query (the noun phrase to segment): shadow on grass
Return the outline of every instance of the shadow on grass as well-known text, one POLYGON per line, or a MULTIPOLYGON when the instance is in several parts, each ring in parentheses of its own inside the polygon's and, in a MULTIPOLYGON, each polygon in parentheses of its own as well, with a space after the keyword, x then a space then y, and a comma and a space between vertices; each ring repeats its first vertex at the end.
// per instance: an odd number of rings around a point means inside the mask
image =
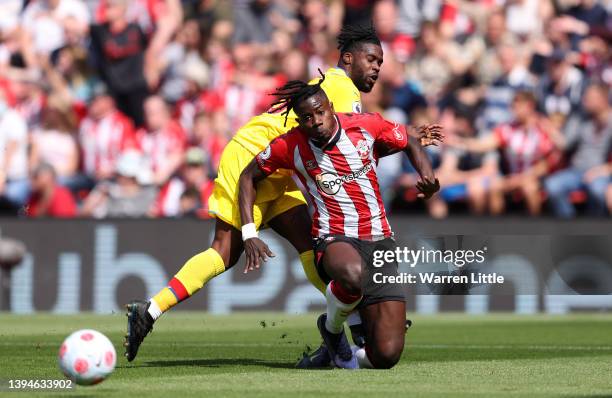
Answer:
POLYGON ((269 360, 265 360, 252 358, 209 358, 205 359, 196 359, 174 360, 151 361, 136 365, 117 366, 121 368, 125 368, 170 367, 190 366, 188 367, 206 367, 215 368, 239 366, 258 366, 282 369, 295 369, 295 362, 285 362, 269 360))

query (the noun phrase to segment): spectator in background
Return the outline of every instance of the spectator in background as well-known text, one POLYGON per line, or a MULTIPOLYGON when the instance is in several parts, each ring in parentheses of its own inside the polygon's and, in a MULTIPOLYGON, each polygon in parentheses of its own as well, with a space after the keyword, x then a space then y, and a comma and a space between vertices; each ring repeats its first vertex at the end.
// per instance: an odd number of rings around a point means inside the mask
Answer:
POLYGON ((177 216, 182 217, 193 217, 206 218, 208 217, 202 209, 202 204, 200 192, 195 187, 189 187, 181 194, 179 202, 179 210, 177 216))
POLYGON ((155 187, 150 185, 152 178, 146 159, 137 151, 127 151, 121 155, 117 163, 115 180, 100 182, 86 199, 81 210, 81 215, 89 217, 101 218, 110 217, 144 217, 149 215, 156 196, 157 191, 155 187))
POLYGON ((187 143, 187 138, 179 123, 171 118, 171 114, 168 106, 164 100, 159 96, 152 96, 147 98, 144 107, 145 107, 146 129, 139 129, 138 134, 139 145, 144 155, 148 160, 153 171, 153 183, 158 186, 165 184, 168 180, 179 168, 182 163, 187 143))
POLYGON ((19 56, 19 52, 21 47, 21 30, 19 14, 22 6, 22 0, 5 0, 0 3, 0 76, 4 75, 9 67, 15 60, 19 56))
POLYGON ((235 25, 233 41, 238 44, 255 42, 262 44, 270 43, 274 29, 273 18, 272 16, 275 6, 272 0, 234 0, 234 21, 235 25))
POLYGON ((56 173, 59 184, 68 188, 75 192, 79 189, 79 180, 77 176, 79 163, 79 156, 77 143, 75 138, 76 134, 76 117, 69 103, 65 103, 62 99, 56 96, 50 96, 42 116, 41 128, 33 132, 31 141, 30 162, 33 168, 42 163, 52 166, 56 173))
POLYGON ((201 60, 191 58, 184 63, 181 67, 181 75, 184 80, 185 88, 183 97, 179 100, 175 107, 175 116, 184 130, 187 134, 190 140, 194 140, 194 124, 195 116, 202 111, 210 114, 217 113, 223 113, 221 107, 221 101, 217 91, 209 89, 210 77, 208 66, 201 60))
POLYGON ((573 113, 580 111, 581 101, 585 86, 585 81, 582 72, 571 64, 569 60, 567 51, 560 49, 555 49, 549 57, 546 63, 547 67, 547 71, 540 81, 539 95, 541 107, 547 115, 561 115, 564 120, 573 113))
POLYGON ((445 57, 443 39, 439 33, 437 24, 431 22, 427 22, 422 25, 422 29, 419 44, 414 55, 407 64, 407 78, 419 85, 420 92, 424 93, 429 104, 436 104, 445 94, 445 89, 451 80, 452 76, 452 71, 445 57))
POLYGON ((137 23, 129 22, 126 14, 127 0, 107 0, 105 14, 106 20, 104 24, 91 26, 91 43, 93 55, 97 64, 98 72, 108 86, 119 109, 133 120, 136 126, 142 126, 144 122, 143 103, 146 97, 150 94, 149 85, 145 77, 144 64, 148 39, 137 23))
POLYGON ((399 17, 398 30, 416 39, 422 31, 423 25, 425 23, 438 20, 442 4, 442 0, 400 0, 398 5, 399 11, 399 17))
POLYGON ((80 114, 80 116, 85 116, 87 109, 87 105, 91 100, 93 96, 93 91, 99 80, 93 76, 87 64, 87 54, 83 48, 78 46, 65 46, 53 52, 50 58, 50 62, 43 62, 43 67, 52 89, 56 95, 61 95, 65 100, 70 102, 80 114))
POLYGON ((526 42, 542 32, 543 22, 547 20, 553 10, 550 0, 514 0, 506 2, 505 12, 508 30, 520 38, 524 42, 526 42))
POLYGON ((139 148, 132 121, 118 110, 113 99, 103 85, 98 85, 89 108, 89 114, 80 125, 79 134, 83 160, 84 184, 83 188, 91 189, 96 181, 103 181, 112 177, 115 173, 116 161, 125 150, 139 148))
POLYGON ((501 46, 508 46, 516 49, 518 44, 516 39, 512 34, 507 31, 505 16, 502 11, 498 11, 491 14, 486 20, 486 26, 484 34, 484 40, 485 48, 477 64, 476 73, 479 83, 486 85, 492 84, 494 80, 498 78, 503 73, 499 58, 499 50, 501 46))
POLYGON ((189 214, 196 215, 201 218, 208 218, 208 200, 214 186, 213 182, 209 177, 208 165, 210 161, 205 153, 201 148, 193 147, 186 152, 185 161, 178 175, 170 180, 161 188, 155 203, 153 213, 156 216, 169 217, 175 217, 189 214), (193 196, 194 191, 198 193, 197 197, 193 196))
POLYGON ((526 91, 518 91, 515 96, 512 105, 514 119, 512 123, 498 126, 492 134, 478 139, 453 138, 449 137, 448 143, 458 148, 472 152, 485 153, 494 150, 501 150, 502 169, 503 175, 491 181, 488 188, 489 199, 488 203, 491 214, 499 215, 505 210, 505 194, 518 192, 522 195, 526 203, 529 214, 534 215, 540 215, 542 204, 540 193, 540 179, 556 166, 558 159, 554 144, 550 139, 544 124, 537 112, 537 100, 533 93, 526 91))
POLYGON ((546 179, 545 186, 551 205, 556 216, 566 218, 575 217, 576 211, 569 198, 570 193, 581 188, 585 188, 588 194, 590 214, 600 216, 606 213, 606 192, 610 179, 610 164, 612 153, 612 112, 609 102, 609 87, 601 84, 592 84, 587 88, 584 98, 584 115, 576 116, 569 120, 563 135, 554 135, 556 143, 566 154, 569 160, 569 167, 557 172, 546 179))
MULTIPOLYGON (((472 212, 480 215, 484 213, 487 205, 486 190, 488 184, 498 173, 498 157, 488 153, 473 153, 466 150, 450 146, 442 147, 440 166, 436 170, 436 175, 440 182, 442 188, 439 194, 434 196, 427 204, 431 215, 436 218, 445 218, 449 212, 447 204, 466 199, 472 212)), ((475 109, 457 104, 445 112, 442 117, 443 125, 447 136, 455 136, 465 139, 474 139, 478 137, 475 125, 475 109)))
POLYGON ((380 78, 385 90, 385 103, 387 110, 394 112, 401 112, 403 121, 408 121, 415 110, 424 108, 428 105, 424 96, 415 83, 406 79, 402 71, 402 66, 392 55, 386 57, 380 72, 380 78))
POLYGON ((29 195, 29 187, 28 174, 29 170, 28 159, 28 134, 26 122, 22 116, 17 112, 9 108, 8 103, 3 92, 0 89, 0 197, 6 202, 5 207, 8 206, 18 207, 24 205, 29 195))
POLYGON ((43 90, 43 86, 44 82, 40 71, 33 69, 12 68, 9 73, 10 89, 15 101, 13 107, 25 120, 28 127, 28 131, 32 131, 40 126, 42 111, 45 105, 46 100, 46 96, 43 90))
POLYGON ((305 57, 303 53, 298 50, 292 49, 285 53, 282 57, 281 62, 283 77, 286 81, 295 80, 308 80, 307 71, 307 66, 305 57))
POLYGON ((273 91, 279 85, 280 81, 277 77, 266 75, 261 69, 261 57, 256 51, 256 47, 250 44, 238 44, 233 49, 233 58, 235 67, 232 72, 232 77, 231 82, 222 95, 222 100, 225 107, 225 112, 229 120, 231 130, 236 131, 242 126, 247 123, 252 116, 263 112, 267 109, 271 102, 267 94, 273 91))
POLYGON ((310 0, 303 3, 300 12, 300 16, 304 20, 303 27, 298 37, 298 47, 303 53, 308 54, 308 74, 307 79, 318 74, 318 69, 326 70, 329 66, 334 65, 337 60, 337 53, 328 58, 329 53, 335 51, 335 43, 330 42, 329 33, 335 35, 340 32, 341 24, 341 15, 337 15, 339 2, 332 3, 328 9, 325 2, 321 0, 310 0))
MULTIPOLYGON (((609 214, 612 214, 612 182, 608 184, 608 185, 606 193, 606 197, 607 209, 609 214)), ((610 172, 611 176, 612 174, 612 169, 610 172)))
POLYGON ((209 114, 205 112, 200 112, 195 116, 193 133, 194 135, 193 145, 202 149, 208 155, 208 167, 211 177, 216 176, 220 159, 228 140, 223 134, 223 128, 220 124, 224 119, 222 113, 209 114))
POLYGON ((91 19, 86 4, 81 0, 37 0, 39 1, 29 1, 23 12, 21 25, 23 29, 22 40, 23 40, 22 49, 26 64, 31 67, 39 66, 39 56, 48 57, 51 53, 69 44, 69 38, 77 42, 86 35, 91 19))
POLYGON ((77 213, 77 209, 75 201, 71 193, 67 188, 60 186, 57 182, 55 171, 52 166, 42 163, 33 171, 32 180, 31 193, 26 206, 26 214, 30 217, 60 217, 62 218, 75 217, 77 213))
POLYGON ((526 66, 526 61, 522 55, 521 50, 517 47, 509 45, 502 45, 498 47, 497 55, 501 73, 493 80, 492 84, 488 86, 484 95, 484 100, 483 109, 481 114, 482 120, 482 128, 486 131, 491 131, 497 126, 501 124, 510 122, 512 116, 511 107, 512 101, 516 92, 522 90, 533 88, 535 84, 526 66))
POLYGON ((414 50, 415 46, 415 42, 414 38, 407 34, 398 31, 398 12, 396 2, 392 0, 380 0, 374 5, 373 12, 373 22, 378 36, 385 50, 392 54, 387 54, 385 58, 388 59, 390 55, 394 56, 400 62, 405 63, 414 50))
POLYGON ((234 6, 234 22, 233 43, 238 46, 242 44, 251 44, 257 53, 264 56, 268 56, 274 52, 272 45, 273 34, 277 30, 294 33, 298 31, 300 27, 299 23, 296 18, 296 7, 292 7, 291 2, 286 2, 270 0, 233 0, 234 6))
MULTIPOLYGON (((189 68, 200 68, 203 82, 199 82, 201 87, 206 86, 209 72, 207 64, 203 61, 201 56, 202 46, 202 38, 197 21, 193 20, 187 20, 182 25, 177 33, 175 40, 168 45, 163 51, 159 65, 160 69, 164 70, 162 84, 160 88, 160 93, 168 102, 175 103, 183 97, 188 89, 187 85, 185 69, 185 65, 195 65, 189 68)), ((193 71, 190 76, 193 77, 193 71)))
MULTIPOLYGON (((126 2, 126 19, 130 22, 136 23, 145 34, 150 35, 154 30, 163 14, 168 12, 167 2, 164 0, 131 0, 126 2)), ((108 3, 113 0, 95 0, 97 7, 95 10, 96 22, 102 24, 107 20, 107 15, 108 3)))

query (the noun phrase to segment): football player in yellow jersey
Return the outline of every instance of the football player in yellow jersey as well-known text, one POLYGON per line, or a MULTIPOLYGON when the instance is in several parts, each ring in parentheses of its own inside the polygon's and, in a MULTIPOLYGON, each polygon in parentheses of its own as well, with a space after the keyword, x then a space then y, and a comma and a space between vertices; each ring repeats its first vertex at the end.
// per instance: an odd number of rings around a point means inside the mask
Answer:
MULTIPOLYGON (((213 192, 209 200, 209 212, 216 218, 214 238, 210 248, 190 258, 164 288, 148 301, 133 301, 127 305, 128 324, 125 344, 127 361, 132 361, 136 356, 139 346, 152 328, 154 321, 176 304, 188 298, 203 287, 208 281, 235 265, 243 251, 243 236, 252 237, 262 225, 268 226, 288 240, 297 251, 309 281, 324 294, 325 285, 316 272, 310 234, 311 222, 305 199, 288 172, 279 171, 259 183, 254 208, 254 223, 242 228, 238 200, 238 181, 242 171, 258 153, 262 151, 272 139, 286 132, 297 124, 295 114, 283 115, 271 111, 254 117, 236 133, 223 151, 213 192)), ((378 38, 372 26, 345 26, 337 37, 340 54, 337 67, 328 69, 322 86, 337 112, 361 112, 360 92, 370 92, 376 82, 383 60, 383 52, 378 38)), ((431 137, 424 140, 431 143, 431 137)))

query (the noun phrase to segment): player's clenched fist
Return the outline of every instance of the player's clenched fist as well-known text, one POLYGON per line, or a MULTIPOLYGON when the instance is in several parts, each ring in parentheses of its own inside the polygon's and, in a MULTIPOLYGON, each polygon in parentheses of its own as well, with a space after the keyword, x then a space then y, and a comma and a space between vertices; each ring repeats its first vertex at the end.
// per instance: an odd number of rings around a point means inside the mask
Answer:
POLYGON ((438 179, 436 178, 432 180, 425 177, 424 176, 421 180, 416 183, 416 188, 418 189, 419 193, 417 196, 421 198, 428 199, 440 189, 440 185, 438 179))
POLYGON ((244 248, 246 256, 246 263, 244 273, 248 273, 250 271, 260 267, 261 262, 266 262, 269 257, 275 257, 275 255, 269 248, 266 243, 257 237, 253 237, 244 241, 244 248))

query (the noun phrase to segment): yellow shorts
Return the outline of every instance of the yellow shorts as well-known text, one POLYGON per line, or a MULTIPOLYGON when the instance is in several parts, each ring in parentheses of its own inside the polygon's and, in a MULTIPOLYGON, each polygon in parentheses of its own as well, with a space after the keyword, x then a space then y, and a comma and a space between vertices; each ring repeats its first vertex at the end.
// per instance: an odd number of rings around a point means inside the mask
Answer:
MULTIPOLYGON (((218 173, 213 191, 208 202, 210 216, 216 217, 240 230, 242 226, 238 200, 238 183, 241 172, 250 162, 255 157, 241 145, 232 140, 228 144, 223 151, 220 161, 218 173)), ((256 198, 253 211, 254 221, 258 229, 275 217, 298 205, 305 205, 306 201, 299 189, 291 177, 289 172, 278 171, 258 183, 256 198)))

